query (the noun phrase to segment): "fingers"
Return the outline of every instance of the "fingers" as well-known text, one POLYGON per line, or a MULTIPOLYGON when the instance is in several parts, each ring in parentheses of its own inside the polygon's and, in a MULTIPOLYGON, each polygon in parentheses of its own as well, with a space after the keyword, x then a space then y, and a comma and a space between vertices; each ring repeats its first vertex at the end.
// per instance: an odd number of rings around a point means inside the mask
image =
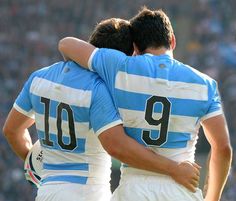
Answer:
POLYGON ((200 175, 198 175, 194 178, 195 180, 196 181, 199 183, 200 179, 200 175))
POLYGON ((195 193, 197 189, 198 188, 193 185, 191 185, 191 192, 195 193))
POLYGON ((193 177, 190 182, 190 183, 195 184, 196 182, 196 186, 198 186, 200 179, 201 178, 197 175, 193 176, 193 177))
POLYGON ((192 163, 193 166, 199 170, 202 168, 201 166, 196 163, 192 163))
POLYGON ((178 182, 181 184, 186 187, 189 191, 194 192, 196 192, 197 187, 198 189, 200 177, 195 174, 195 175, 190 176, 186 177, 181 181, 183 182, 178 182))
POLYGON ((199 181, 195 180, 191 180, 191 182, 187 182, 184 186, 189 190, 192 192, 196 192, 196 188, 197 189, 199 185, 199 181))
POLYGON ((184 185, 188 190, 194 193, 196 192, 196 188, 195 185, 188 183, 185 185, 184 185))
POLYGON ((195 188, 199 186, 199 181, 197 180, 192 180, 191 183, 195 188))
POLYGON ((201 166, 200 166, 196 163, 192 163, 188 161, 183 161, 185 162, 180 163, 179 168, 180 166, 180 171, 177 172, 180 174, 175 175, 174 179, 179 183, 186 187, 189 191, 193 192, 197 192, 196 191, 199 185, 200 177, 200 172, 201 166))
POLYGON ((192 164, 195 169, 195 174, 197 175, 195 175, 199 180, 200 174, 200 172, 201 166, 200 166, 196 163, 192 163, 192 164))
POLYGON ((196 192, 196 189, 199 187, 200 175, 199 167, 201 167, 197 165, 194 174, 193 173, 190 180, 190 177, 187 183, 187 188, 192 192, 196 192))

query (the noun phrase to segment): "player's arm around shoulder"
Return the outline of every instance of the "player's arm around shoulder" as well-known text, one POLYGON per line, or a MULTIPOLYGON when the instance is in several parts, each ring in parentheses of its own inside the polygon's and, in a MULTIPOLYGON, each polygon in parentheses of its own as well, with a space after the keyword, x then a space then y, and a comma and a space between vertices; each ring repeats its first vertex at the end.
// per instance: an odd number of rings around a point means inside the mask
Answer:
POLYGON ((28 128, 34 123, 34 119, 31 118, 21 113, 14 108, 12 108, 7 118, 3 127, 3 133, 5 136, 8 142, 12 148, 15 153, 24 161, 28 152, 31 148, 32 147, 32 143, 31 138, 28 132, 28 128))
POLYGON ((58 48, 61 53, 64 57, 64 58, 73 60, 82 66, 86 68, 88 68, 88 65, 89 59, 91 55, 96 48, 97 47, 95 47, 89 43, 74 37, 65 37, 59 41, 58 48))
POLYGON ((122 125, 118 125, 113 127, 106 130, 99 135, 99 139, 101 143, 104 148, 111 156, 132 167, 145 170, 167 175, 171 176, 176 182, 186 187, 189 191, 195 192, 198 186, 199 182, 199 174, 200 176, 199 166, 186 161, 181 163, 178 163, 155 153, 148 148, 140 144, 130 137, 125 133, 122 125))
POLYGON ((210 144, 211 148, 211 154, 209 164, 209 173, 208 188, 206 194, 205 201, 216 201, 220 200, 221 195, 226 182, 231 164, 232 158, 232 151, 229 134, 226 121, 224 116, 225 115, 221 114, 214 117, 207 119, 202 122, 203 129, 207 139, 210 144))

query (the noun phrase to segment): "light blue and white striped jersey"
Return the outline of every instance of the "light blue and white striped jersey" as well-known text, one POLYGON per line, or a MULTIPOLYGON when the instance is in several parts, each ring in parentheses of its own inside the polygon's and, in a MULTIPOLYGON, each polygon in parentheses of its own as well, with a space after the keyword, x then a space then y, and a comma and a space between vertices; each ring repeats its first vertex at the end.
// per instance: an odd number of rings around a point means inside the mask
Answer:
POLYGON ((63 183, 67 182, 85 184, 109 184, 110 178, 111 158, 102 147, 97 137, 105 130, 122 123, 117 110, 116 110, 109 92, 104 83, 96 74, 81 68, 74 62, 58 62, 49 67, 43 68, 33 73, 29 78, 14 104, 14 108, 20 112, 32 118, 35 118, 35 122, 38 135, 43 152, 43 169, 42 183, 63 183))
POLYGON ((102 48, 100 49, 95 49, 90 58, 88 64, 90 70, 96 71, 105 82, 110 90, 124 123, 126 133, 131 137, 140 143, 151 148, 158 153, 175 161, 183 161, 188 160, 194 162, 195 146, 197 141, 200 124, 203 120, 217 115, 222 114, 222 109, 220 97, 218 93, 217 84, 214 80, 202 73, 174 59, 170 56, 166 54, 158 56, 148 54, 130 57, 119 51, 102 48))

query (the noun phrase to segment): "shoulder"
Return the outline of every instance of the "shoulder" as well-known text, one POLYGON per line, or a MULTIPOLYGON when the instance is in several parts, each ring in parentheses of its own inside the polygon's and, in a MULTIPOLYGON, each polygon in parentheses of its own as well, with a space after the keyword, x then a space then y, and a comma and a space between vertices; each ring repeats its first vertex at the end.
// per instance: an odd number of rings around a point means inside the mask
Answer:
POLYGON ((61 61, 59 62, 54 63, 51 65, 42 67, 32 73, 31 76, 38 76, 43 75, 50 72, 54 72, 60 70, 63 66, 65 63, 66 62, 61 61))
POLYGON ((216 81, 208 75, 204 73, 189 65, 185 64, 182 63, 176 60, 175 61, 177 68, 179 68, 180 72, 185 79, 188 80, 193 83, 207 85, 211 85, 216 83, 216 81))
POLYGON ((88 62, 91 67, 91 61, 95 59, 101 61, 99 62, 107 61, 115 63, 120 62, 125 60, 130 57, 128 56, 124 53, 120 51, 114 49, 102 48, 96 48, 90 57, 89 62, 88 62))
POLYGON ((94 54, 99 53, 104 53, 114 55, 119 55, 126 56, 126 54, 118 50, 106 48, 97 48, 94 50, 94 54))

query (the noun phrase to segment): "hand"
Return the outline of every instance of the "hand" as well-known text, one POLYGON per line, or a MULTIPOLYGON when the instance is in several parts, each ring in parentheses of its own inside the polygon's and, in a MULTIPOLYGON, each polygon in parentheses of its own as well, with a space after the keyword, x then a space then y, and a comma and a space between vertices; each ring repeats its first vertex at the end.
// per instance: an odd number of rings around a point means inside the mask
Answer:
POLYGON ((196 189, 199 185, 200 175, 200 171, 201 167, 198 164, 189 162, 190 161, 185 161, 180 163, 179 163, 176 170, 172 170, 174 171, 172 175, 171 175, 174 180, 178 183, 184 186, 189 190, 192 192, 196 192, 196 189))

